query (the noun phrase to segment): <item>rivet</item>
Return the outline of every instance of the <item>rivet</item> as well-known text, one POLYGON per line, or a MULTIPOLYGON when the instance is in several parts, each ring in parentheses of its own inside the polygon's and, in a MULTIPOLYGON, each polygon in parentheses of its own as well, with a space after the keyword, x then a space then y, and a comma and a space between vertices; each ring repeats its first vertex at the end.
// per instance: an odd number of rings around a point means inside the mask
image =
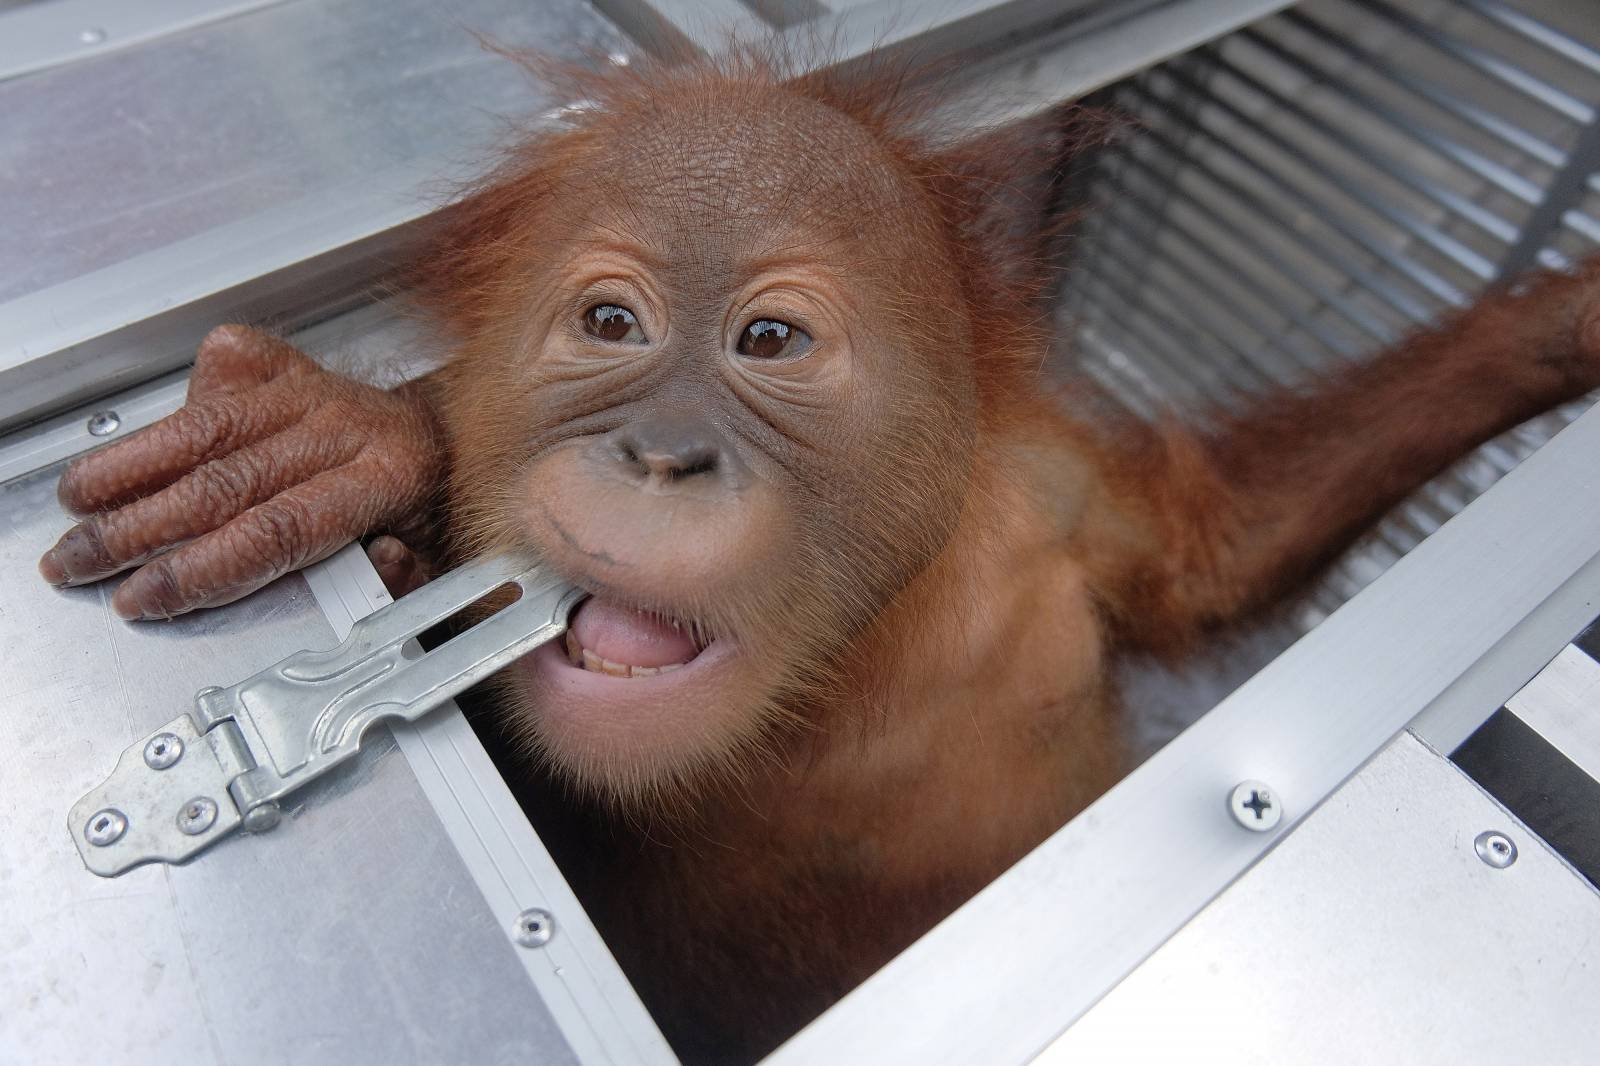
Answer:
POLYGON ((1496 869, 1505 869, 1516 861, 1518 853, 1515 843, 1502 833, 1490 830, 1479 833, 1474 842, 1475 851, 1484 863, 1496 869))
POLYGON ((88 432, 94 436, 106 436, 116 431, 120 425, 120 416, 113 410, 102 410, 94 413, 88 420, 86 426, 88 432))
POLYGON ((514 939, 522 946, 532 948, 542 947, 550 941, 554 932, 554 917, 547 911, 541 908, 529 908, 518 915, 513 924, 514 939))
POLYGON ((184 753, 184 745, 182 739, 170 732, 163 732, 152 737, 147 743, 143 751, 144 760, 152 770, 164 770, 177 763, 184 753))
POLYGON ((189 835, 198 835, 203 833, 213 825, 217 817, 218 809, 216 802, 208 796, 199 796, 188 801, 180 808, 175 822, 182 833, 189 835))
POLYGON ((103 847, 114 843, 123 836, 127 828, 127 819, 121 812, 113 808, 106 808, 97 812, 90 817, 84 829, 84 837, 92 846, 103 847))
POLYGON ((1246 780, 1235 786, 1228 797, 1228 808, 1235 821, 1243 827, 1256 832, 1265 832, 1273 829, 1280 823, 1282 816, 1282 806, 1277 793, 1264 783, 1256 780, 1246 780))

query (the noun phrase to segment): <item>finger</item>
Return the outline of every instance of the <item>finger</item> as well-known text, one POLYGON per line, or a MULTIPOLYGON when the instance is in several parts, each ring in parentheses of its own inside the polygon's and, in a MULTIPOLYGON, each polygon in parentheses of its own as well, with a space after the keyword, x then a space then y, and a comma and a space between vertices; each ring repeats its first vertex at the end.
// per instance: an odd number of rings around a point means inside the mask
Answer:
POLYGON ((184 407, 151 426, 71 464, 58 484, 58 497, 64 509, 77 517, 115 508, 169 486, 195 468, 272 435, 304 417, 317 402, 317 393, 294 381, 279 380, 246 395, 221 395, 184 407))
POLYGON ((324 425, 307 422, 232 454, 200 466, 169 487, 119 509, 87 518, 62 536, 40 561, 41 576, 55 585, 76 585, 96 581, 146 561, 167 549, 221 527, 226 522, 284 490, 347 463, 361 451, 362 441, 351 433, 330 433, 324 425))
POLYGON ((215 394, 248 391, 281 376, 292 376, 319 369, 313 361, 284 340, 258 329, 241 325, 224 325, 213 328, 201 342, 186 393, 190 401, 215 394))
POLYGON ((248 510, 219 529, 150 562, 129 576, 111 598, 113 609, 126 620, 142 620, 171 617, 201 607, 217 606, 238 600, 284 574, 323 559, 366 532, 386 502, 365 487, 368 477, 364 464, 351 464, 316 476, 248 510))
POLYGON ((398 599, 426 583, 430 575, 420 556, 397 538, 385 535, 374 539, 366 548, 367 555, 391 596, 398 599))

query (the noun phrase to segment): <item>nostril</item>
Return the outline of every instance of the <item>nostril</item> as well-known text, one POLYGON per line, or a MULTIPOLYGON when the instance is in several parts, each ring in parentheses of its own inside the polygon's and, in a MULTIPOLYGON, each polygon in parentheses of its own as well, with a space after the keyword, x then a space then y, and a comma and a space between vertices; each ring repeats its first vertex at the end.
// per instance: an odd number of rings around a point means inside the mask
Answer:
POLYGON ((673 479, 686 479, 697 475, 713 473, 717 468, 717 459, 714 452, 708 452, 695 457, 689 457, 669 470, 667 476, 673 479))
POLYGON ((616 463, 631 476, 661 483, 675 483, 702 476, 720 474, 730 460, 715 429, 696 419, 646 419, 614 432, 610 440, 610 453, 616 463))

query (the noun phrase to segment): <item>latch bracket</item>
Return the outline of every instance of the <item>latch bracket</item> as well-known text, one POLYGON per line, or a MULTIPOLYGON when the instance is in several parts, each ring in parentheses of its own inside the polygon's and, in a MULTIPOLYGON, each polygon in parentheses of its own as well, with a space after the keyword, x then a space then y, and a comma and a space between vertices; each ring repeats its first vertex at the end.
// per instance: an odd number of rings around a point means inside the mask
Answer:
POLYGON ((505 665, 564 632, 571 609, 587 594, 542 570, 526 553, 510 552, 474 560, 356 622, 348 637, 333 650, 297 652, 233 686, 204 688, 195 698, 195 707, 124 750, 110 776, 73 805, 68 827, 89 870, 109 878, 148 861, 182 862, 240 827, 262 831, 277 823, 278 800, 354 755, 369 727, 385 719, 414 720, 505 665), (505 585, 518 586, 519 599, 426 653, 415 641, 416 636, 505 585))

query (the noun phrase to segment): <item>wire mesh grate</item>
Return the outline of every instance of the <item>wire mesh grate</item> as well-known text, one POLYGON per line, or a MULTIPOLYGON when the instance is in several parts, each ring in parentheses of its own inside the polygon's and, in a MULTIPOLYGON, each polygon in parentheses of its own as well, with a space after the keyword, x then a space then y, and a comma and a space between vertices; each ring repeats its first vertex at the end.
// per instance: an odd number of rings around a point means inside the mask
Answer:
MULTIPOLYGON (((1312 0, 1113 87, 1099 101, 1133 117, 1141 129, 1104 151, 1086 182, 1090 209, 1075 246, 1063 304, 1078 366, 1133 411, 1146 417, 1174 408, 1194 418, 1235 407, 1262 388, 1303 383, 1330 368, 1363 357, 1529 267, 1564 268, 1600 246, 1600 6, 1493 0, 1312 0)), ((1580 413, 1583 401, 1519 427, 1488 444, 1418 491, 1335 566, 1289 624, 1303 633, 1362 588, 1580 413)))

